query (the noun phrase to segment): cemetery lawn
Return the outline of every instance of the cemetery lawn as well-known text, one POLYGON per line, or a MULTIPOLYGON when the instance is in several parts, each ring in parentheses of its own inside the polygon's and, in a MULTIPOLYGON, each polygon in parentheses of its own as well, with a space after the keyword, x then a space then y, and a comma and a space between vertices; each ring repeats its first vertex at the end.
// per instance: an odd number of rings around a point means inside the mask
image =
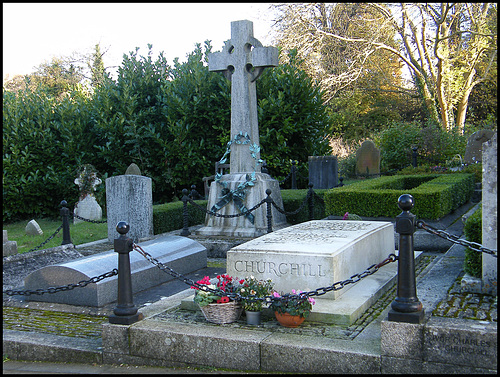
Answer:
MULTIPOLYGON (((60 246, 62 242, 62 229, 49 241, 40 248, 38 246, 52 236, 57 229, 63 224, 61 219, 54 220, 50 219, 38 219, 36 220, 44 234, 37 236, 28 236, 25 232, 25 228, 29 221, 28 220, 7 224, 3 223, 3 230, 7 230, 8 240, 17 242, 18 253, 25 253, 36 247, 38 249, 45 249, 53 247, 60 246)), ((108 235, 107 227, 107 223, 99 223, 81 222, 75 225, 70 220, 70 237, 73 244, 78 245, 103 239, 107 239, 108 235)), ((105 220, 104 217, 101 221, 105 220)))

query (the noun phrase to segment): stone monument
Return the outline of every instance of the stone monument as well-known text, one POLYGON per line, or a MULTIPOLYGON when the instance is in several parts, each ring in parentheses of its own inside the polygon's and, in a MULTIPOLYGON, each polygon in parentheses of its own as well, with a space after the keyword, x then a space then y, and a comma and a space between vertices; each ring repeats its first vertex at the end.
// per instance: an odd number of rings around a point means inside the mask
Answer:
POLYGON ((312 183, 314 189, 329 189, 337 186, 338 182, 338 162, 336 156, 308 156, 309 172, 309 183, 312 183))
POLYGON ((372 140, 365 140, 362 144, 360 148, 356 152, 356 174, 362 176, 367 174, 371 176, 380 174, 380 151, 376 147, 372 140))
MULTIPOLYGON (((482 188, 482 245, 487 248, 497 250, 497 162, 497 133, 494 133, 490 140, 484 143, 482 149, 482 167, 483 171, 482 188)), ((482 269, 483 291, 497 296, 497 284, 498 280, 497 259, 487 253, 482 253, 482 269)))
POLYGON ((3 255, 4 257, 12 255, 17 254, 18 250, 17 249, 17 242, 15 241, 9 241, 8 238, 7 230, 3 230, 3 255))
POLYGON ((79 176, 73 182, 78 185, 80 190, 80 195, 79 200, 74 209, 74 224, 75 224, 85 221, 75 217, 78 216, 88 220, 102 220, 102 209, 95 198, 94 193, 96 186, 102 183, 102 180, 97 177, 97 173, 91 164, 86 164, 79 176))
POLYGON ((482 153, 483 143, 491 139, 494 134, 494 131, 485 129, 474 132, 467 140, 466 151, 465 150, 464 162, 467 164, 471 164, 478 163, 482 162, 482 153))
POLYGON ((113 177, 106 179, 106 202, 107 212, 108 240, 111 241, 120 236, 116 230, 117 222, 124 221, 130 225, 130 231, 127 236, 132 238, 134 242, 138 242, 142 238, 147 238, 154 235, 153 228, 152 180, 151 178, 138 175, 127 174, 113 177))
MULTIPOLYGON (((220 161, 224 164, 226 156, 230 153, 230 175, 216 175, 215 181, 211 183, 207 209, 222 215, 234 215, 250 209, 267 197, 266 190, 270 188, 272 198, 278 207, 283 208, 279 184, 267 174, 260 171, 260 152, 256 89, 255 82, 265 68, 278 65, 278 50, 273 47, 263 47, 261 43, 253 37, 253 22, 246 20, 231 22, 231 38, 225 45, 222 51, 208 55, 210 71, 221 72, 231 80, 231 139, 226 153, 220 161)), ((198 230, 197 234, 207 236, 221 235, 226 236, 253 237, 267 233, 266 205, 261 205, 258 209, 245 216, 226 218, 207 215, 204 227, 198 230)), ((286 217, 273 207, 272 212, 273 228, 286 225, 286 217)))
POLYGON ((30 235, 34 236, 43 235, 43 232, 38 223, 33 219, 34 220, 29 221, 25 228, 25 231, 26 235, 30 235))

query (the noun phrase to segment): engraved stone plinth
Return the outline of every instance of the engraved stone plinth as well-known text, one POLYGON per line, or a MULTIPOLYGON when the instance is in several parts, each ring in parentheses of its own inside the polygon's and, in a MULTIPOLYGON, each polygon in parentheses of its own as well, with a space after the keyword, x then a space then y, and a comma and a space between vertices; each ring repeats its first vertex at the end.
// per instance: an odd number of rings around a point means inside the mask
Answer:
MULTIPOLYGON (((118 267, 118 254, 112 250, 70 262, 44 267, 28 275, 24 281, 26 289, 33 289, 63 286, 71 283, 75 284, 108 272, 118 267)), ((197 242, 185 237, 175 236, 164 236, 139 244, 142 248, 154 258, 178 272, 184 274, 206 267, 207 261, 206 248, 197 242)), ((100 307, 117 300, 118 276, 115 276, 68 291, 57 292, 53 294, 35 295, 28 296, 28 300, 61 303, 73 305, 91 306, 100 307)), ((162 271, 137 252, 130 252, 130 261, 133 293, 153 287, 173 279, 172 276, 162 271)))
MULTIPOLYGON (((289 292, 293 289, 305 291, 329 286, 338 281, 347 279, 354 274, 363 272, 370 265, 379 263, 395 251, 393 223, 387 222, 351 221, 345 220, 314 220, 282 229, 237 246, 227 252, 227 273, 233 276, 242 277, 252 275, 259 279, 272 279, 278 291, 289 292)), ((333 300, 345 294, 353 286, 351 285, 340 290, 327 293, 322 298, 333 300)))
MULTIPOLYGON (((252 224, 249 219, 244 216, 226 218, 207 215, 205 222, 205 226, 196 231, 196 235, 211 236, 252 237, 257 237, 267 233, 267 204, 265 203, 251 213, 254 217, 254 223, 252 224)), ((279 182, 271 178, 268 174, 262 173, 256 173, 254 185, 247 189, 246 196, 244 202, 246 209, 251 209, 267 197, 266 190, 271 188, 271 196, 276 205, 280 208, 284 208, 279 187, 279 182)), ((216 182, 212 182, 208 202, 208 208, 211 209, 214 205, 220 201, 223 196, 222 191, 222 186, 216 182)), ((228 188, 232 190, 236 189, 238 185, 245 181, 245 173, 223 175, 221 181, 227 182, 228 188)), ((286 225, 286 217, 272 206, 272 226, 273 230, 281 228, 286 225)), ((234 203, 235 201, 231 201, 222 207, 217 213, 223 215, 232 215, 242 213, 234 203)))

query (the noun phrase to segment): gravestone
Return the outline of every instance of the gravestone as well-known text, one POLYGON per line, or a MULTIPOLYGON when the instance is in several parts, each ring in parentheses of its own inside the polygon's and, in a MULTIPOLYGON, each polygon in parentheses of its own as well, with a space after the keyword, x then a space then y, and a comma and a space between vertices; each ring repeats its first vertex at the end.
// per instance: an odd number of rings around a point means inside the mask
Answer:
MULTIPOLYGON (((290 294, 292 289, 306 291, 314 290, 321 287, 328 287, 337 282, 349 279, 352 275, 363 272, 370 266, 381 262, 391 254, 395 252, 394 227, 391 222, 379 222, 338 220, 314 220, 285 228, 265 235, 232 248, 227 253, 227 273, 238 278, 252 275, 258 279, 272 279, 276 291, 290 294)), ((397 265, 393 263, 385 267, 365 280, 355 284, 346 285, 343 289, 331 291, 323 295, 315 297, 316 303, 310 319, 328 323, 351 324, 372 304, 383 294, 397 275, 397 265)))
POLYGON ((482 153, 483 143, 491 139, 495 131, 489 130, 480 130, 473 133, 467 140, 466 151, 465 150, 464 163, 468 164, 482 163, 482 153))
POLYGON ((309 170, 309 183, 313 184, 313 189, 327 189, 332 188, 337 186, 338 182, 338 164, 336 156, 308 156, 309 170))
MULTIPOLYGON (((41 288, 64 286, 71 283, 76 284, 81 281, 85 281, 113 270, 118 267, 118 254, 113 249, 102 253, 96 254, 73 261, 41 268, 28 275, 24 281, 25 289, 35 290, 41 288)), ((164 236, 139 244, 142 248, 154 258, 181 274, 186 274, 206 267, 207 262, 206 248, 197 242, 185 237, 175 236, 164 236)), ((79 287, 69 291, 62 291, 54 294, 32 295, 27 298, 32 301, 53 302, 74 305, 100 307, 117 300, 118 276, 116 275, 83 287, 79 287)), ((147 260, 139 252, 132 251, 129 255, 130 260, 132 288, 133 293, 148 289, 173 279, 171 275, 161 271, 158 267, 147 260)))
POLYGON ((148 177, 136 175, 121 175, 106 179, 106 204, 107 212, 108 240, 112 241, 120 235, 116 230, 117 222, 124 221, 130 225, 130 230, 127 236, 137 242, 141 239, 153 236, 152 180, 148 177))
POLYGON ((43 232, 38 223, 33 219, 34 220, 29 221, 25 228, 25 231, 27 235, 31 235, 35 236, 39 235, 43 235, 43 232))
POLYGON ((81 191, 79 200, 74 209, 74 218, 73 223, 75 224, 85 221, 75 217, 77 216, 89 220, 102 220, 102 209, 95 198, 93 193, 98 185, 102 183, 102 179, 98 178, 94 168, 90 165, 86 165, 79 176, 73 182, 78 185, 81 191), (89 187, 84 189, 84 187, 90 182, 89 187))
POLYGON ((12 255, 17 254, 18 250, 17 249, 17 242, 15 241, 9 241, 8 238, 7 230, 3 230, 3 257, 12 255))
POLYGON ((131 163, 127 169, 125 173, 125 175, 142 175, 140 169, 135 163, 131 163))
POLYGON ((380 175, 380 151, 376 147, 372 140, 365 140, 356 152, 356 171, 357 175, 380 175))
MULTIPOLYGON (((207 210, 223 215, 234 215, 252 208, 267 197, 266 190, 270 188, 272 198, 278 207, 283 208, 282 200, 278 182, 260 171, 260 151, 257 107, 256 86, 255 82, 265 68, 278 65, 278 50, 273 47, 263 47, 261 43, 253 37, 253 22, 246 20, 231 22, 231 38, 220 52, 208 54, 209 71, 222 72, 231 80, 231 139, 227 151, 230 155, 230 174, 216 176, 210 187, 207 210)), ((225 236, 254 237, 264 234, 267 230, 266 206, 261 206, 250 214, 245 216, 225 218, 207 215, 204 227, 196 231, 196 234, 206 236, 225 236)), ((272 212, 273 228, 286 225, 286 217, 273 207, 272 212)))
MULTIPOLYGON (((482 167, 483 171, 482 186, 482 245, 487 248, 497 250, 497 173, 497 133, 494 134, 489 141, 483 143, 482 156, 482 167)), ((482 252, 482 268, 483 292, 497 295, 497 258, 482 252)))

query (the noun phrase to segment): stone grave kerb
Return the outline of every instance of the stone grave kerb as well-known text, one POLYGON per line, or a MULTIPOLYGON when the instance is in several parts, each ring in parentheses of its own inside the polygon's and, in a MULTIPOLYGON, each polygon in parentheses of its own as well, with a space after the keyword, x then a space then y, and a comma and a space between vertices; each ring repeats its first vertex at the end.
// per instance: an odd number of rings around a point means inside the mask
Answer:
MULTIPOLYGON (((264 47, 253 35, 253 23, 247 20, 231 21, 231 39, 227 41, 221 52, 212 53, 208 55, 209 71, 222 72, 231 80, 231 140, 235 140, 239 134, 248 135, 251 145, 260 146, 259 139, 256 86, 255 82, 266 67, 278 66, 279 49, 272 47, 264 47)), ((233 144, 231 148, 230 173, 253 172, 255 168, 255 161, 250 153, 248 144, 233 144)), ((261 157, 258 151, 255 155, 256 161, 261 157)))

